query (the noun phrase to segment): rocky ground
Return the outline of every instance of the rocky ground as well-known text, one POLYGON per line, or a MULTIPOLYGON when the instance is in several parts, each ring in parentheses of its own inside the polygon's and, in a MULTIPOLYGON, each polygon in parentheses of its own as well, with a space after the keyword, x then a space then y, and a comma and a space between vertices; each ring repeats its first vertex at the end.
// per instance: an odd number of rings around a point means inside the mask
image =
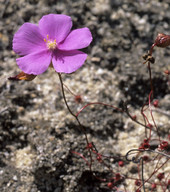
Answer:
MULTIPOLYGON (((15 61, 17 56, 12 50, 12 38, 17 29, 25 22, 37 23, 43 15, 51 13, 65 14, 71 16, 73 21, 73 28, 89 27, 93 36, 93 41, 89 47, 84 50, 88 54, 88 58, 84 66, 73 74, 63 76, 64 83, 76 94, 81 95, 83 102, 78 104, 67 89, 66 94, 70 107, 76 112, 84 105, 90 102, 102 102, 121 107, 122 101, 128 101, 131 112, 141 119, 140 108, 146 102, 150 89, 147 66, 143 64, 142 56, 149 49, 158 33, 170 34, 170 4, 169 0, 69 0, 0 0, 0 124, 0 192, 109 192, 114 191, 107 188, 107 183, 101 182, 93 178, 84 160, 77 155, 70 153, 71 150, 82 153, 86 145, 86 141, 75 120, 68 112, 63 101, 58 75, 51 69, 30 82, 22 81, 13 82, 8 80, 8 77, 13 76, 20 72, 15 61)), ((107 155, 125 155, 128 150, 139 147, 145 135, 144 128, 132 122, 127 116, 108 107, 91 105, 80 114, 80 120, 85 127, 89 141, 93 141, 100 153, 107 155)), ((170 48, 162 49, 157 47, 153 54, 157 61, 152 66, 152 74, 155 99, 159 99, 159 110, 154 111, 155 120, 160 130, 162 138, 167 139, 170 128, 170 88, 164 70, 170 70, 170 48)), ((92 169, 102 178, 107 178, 111 172, 96 163, 92 169)), ((133 163, 128 163, 120 172, 125 174, 130 173, 133 177, 137 177, 133 163)), ((134 181, 129 180, 127 184, 128 192, 135 191, 134 181)), ((117 162, 110 159, 108 163, 114 171, 117 166, 117 162)), ((152 169, 152 165, 145 170, 146 179, 152 169)), ((161 170, 168 174, 169 167, 168 163, 161 170)))

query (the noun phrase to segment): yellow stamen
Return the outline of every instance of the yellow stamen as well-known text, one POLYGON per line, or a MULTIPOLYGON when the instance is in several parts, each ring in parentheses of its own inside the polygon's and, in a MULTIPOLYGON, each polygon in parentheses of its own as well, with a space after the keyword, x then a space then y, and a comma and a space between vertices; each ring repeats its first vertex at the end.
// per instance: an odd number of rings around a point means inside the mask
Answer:
POLYGON ((49 36, 47 33, 47 38, 45 39, 44 37, 44 42, 45 42, 48 49, 51 50, 55 50, 57 47, 56 39, 54 40, 49 40, 49 36))
POLYGON ((56 41, 55 40, 53 41, 47 41, 47 45, 48 49, 52 50, 56 49, 57 45, 56 41))

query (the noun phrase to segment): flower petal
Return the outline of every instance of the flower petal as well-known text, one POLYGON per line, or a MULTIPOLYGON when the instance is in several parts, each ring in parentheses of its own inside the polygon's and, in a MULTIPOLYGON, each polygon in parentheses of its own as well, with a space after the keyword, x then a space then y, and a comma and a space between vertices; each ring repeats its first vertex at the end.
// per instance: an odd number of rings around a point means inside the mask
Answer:
POLYGON ((71 29, 72 25, 72 22, 71 17, 65 15, 57 14, 51 14, 43 16, 39 22, 39 27, 45 39, 46 37, 47 39, 47 35, 50 37, 48 38, 53 40, 56 39, 56 42, 59 43, 65 39, 69 33, 71 29))
POLYGON ((80 28, 82 29, 77 29, 70 32, 70 33, 61 45, 60 43, 58 47, 60 50, 72 50, 81 49, 86 47, 90 44, 92 40, 92 36, 90 30, 87 28, 80 28))
POLYGON ((22 55, 26 55, 34 52, 40 50, 44 49, 46 45, 45 44, 43 40, 43 37, 39 31, 39 29, 37 25, 29 23, 24 23, 15 34, 13 40, 13 49, 17 54, 22 55))
POLYGON ((77 50, 64 52, 65 51, 60 51, 58 50, 54 55, 52 59, 52 62, 53 66, 57 72, 66 73, 71 73, 75 71, 81 67, 84 63, 88 55, 82 52, 77 50))
POLYGON ((44 50, 40 52, 36 52, 20 58, 16 59, 16 61, 19 67, 24 73, 29 74, 38 75, 46 71, 49 66, 51 62, 52 56, 51 58, 51 53, 46 50, 44 50))

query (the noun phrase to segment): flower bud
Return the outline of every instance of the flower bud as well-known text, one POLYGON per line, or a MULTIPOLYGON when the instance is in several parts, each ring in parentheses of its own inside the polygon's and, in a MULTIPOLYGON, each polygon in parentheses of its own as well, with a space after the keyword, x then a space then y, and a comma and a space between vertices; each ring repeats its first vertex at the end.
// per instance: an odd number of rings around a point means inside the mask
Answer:
POLYGON ((159 33, 156 38, 155 40, 155 44, 157 47, 161 47, 164 48, 170 45, 170 35, 166 35, 162 33, 159 33))

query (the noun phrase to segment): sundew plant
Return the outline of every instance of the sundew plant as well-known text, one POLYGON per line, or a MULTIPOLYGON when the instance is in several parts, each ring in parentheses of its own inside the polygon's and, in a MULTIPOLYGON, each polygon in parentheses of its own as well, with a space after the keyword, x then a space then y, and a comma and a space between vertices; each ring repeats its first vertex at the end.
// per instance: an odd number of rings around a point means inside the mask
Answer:
MULTIPOLYGON (((24 23, 15 34, 13 40, 13 51, 21 57, 16 59, 16 63, 21 70, 19 74, 14 77, 10 77, 9 80, 24 80, 31 81, 37 76, 45 72, 49 67, 54 69, 54 73, 59 76, 59 81, 61 86, 61 90, 64 102, 69 112, 74 118, 77 123, 79 128, 84 135, 84 138, 86 143, 84 153, 72 150, 70 151, 71 155, 76 156, 84 161, 92 174, 92 176, 104 185, 107 191, 129 192, 128 180, 132 180, 134 184, 133 188, 135 192, 150 191, 168 192, 170 189, 170 173, 165 173, 162 168, 169 165, 168 164, 170 157, 169 148, 170 134, 166 138, 162 138, 157 122, 152 112, 154 108, 159 108, 159 101, 154 98, 154 86, 152 79, 152 74, 151 65, 155 63, 155 59, 153 56, 153 51, 154 47, 165 48, 170 45, 170 36, 161 33, 159 33, 150 49, 143 57, 143 67, 147 67, 148 71, 148 83, 150 86, 150 92, 148 95, 147 102, 141 106, 140 114, 143 119, 143 121, 138 120, 138 117, 130 112, 127 102, 123 102, 122 107, 118 107, 108 103, 104 103, 101 101, 89 103, 85 105, 78 111, 74 112, 69 105, 65 93, 65 89, 70 90, 63 82, 62 75, 64 73, 70 74, 73 79, 75 74, 71 74, 80 68, 84 64, 87 57, 87 54, 79 50, 88 47, 92 41, 92 35, 89 29, 85 27, 79 29, 71 30, 72 26, 72 18, 66 15, 54 14, 50 14, 42 17, 38 24, 24 23), (129 150, 126 154, 111 156, 102 154, 98 148, 97 144, 90 140, 87 135, 86 129, 80 121, 79 116, 83 110, 84 110, 91 105, 100 105, 105 107, 112 108, 122 115, 128 116, 131 121, 142 127, 145 137, 142 138, 143 142, 139 144, 138 148, 129 150), (108 171, 108 175, 103 176, 97 175, 93 169, 94 164, 98 164, 108 171), (131 176, 127 167, 126 166, 129 162, 133 163, 137 168, 136 178, 131 176), (145 177, 146 167, 150 167, 151 165, 153 168, 148 178, 145 177), (113 171, 110 166, 110 165, 114 160, 117 166, 113 171), (154 148, 150 147, 153 141, 157 143, 154 148)), ((167 82, 170 83, 169 78, 170 70, 163 71, 167 77, 167 82)), ((81 103, 81 96, 74 95, 77 102, 81 103)))

